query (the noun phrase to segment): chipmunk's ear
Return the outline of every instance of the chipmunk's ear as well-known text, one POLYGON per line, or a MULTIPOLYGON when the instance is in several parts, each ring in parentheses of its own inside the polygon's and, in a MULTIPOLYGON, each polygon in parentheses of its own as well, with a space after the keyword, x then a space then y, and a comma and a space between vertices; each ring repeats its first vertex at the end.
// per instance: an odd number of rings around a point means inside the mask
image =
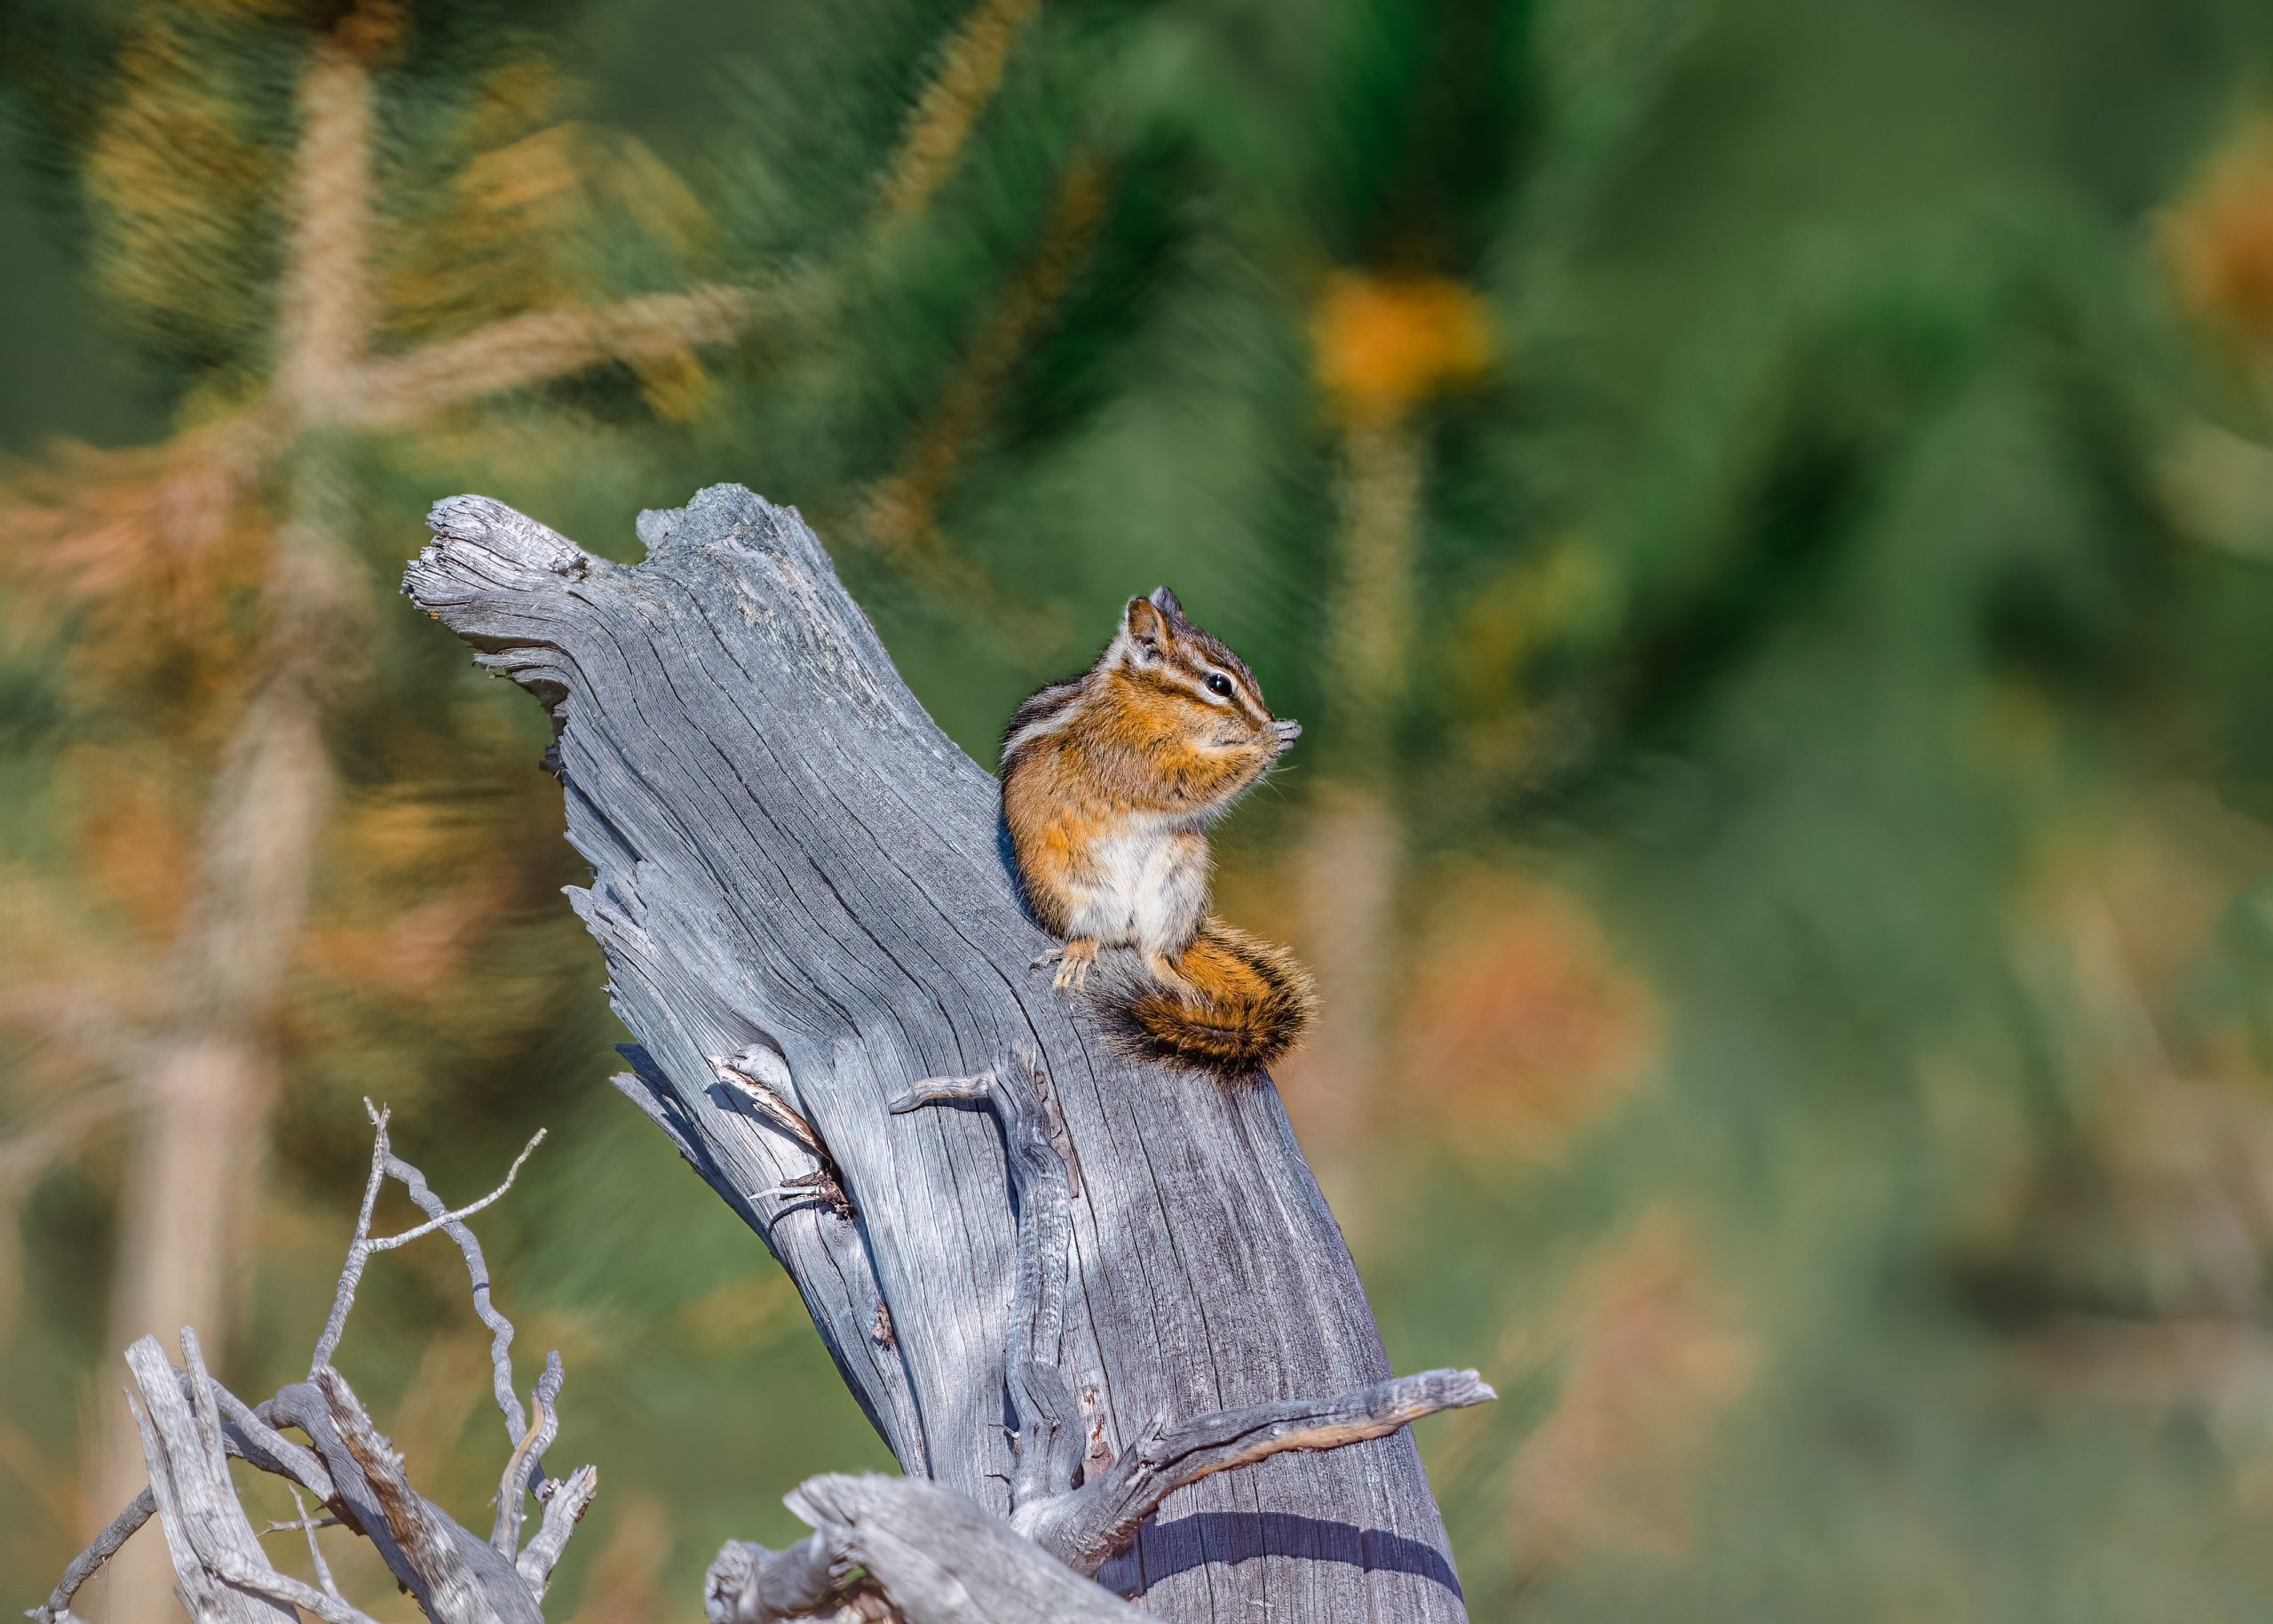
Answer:
POLYGON ((1179 600, 1170 589, 1163 585, 1155 589, 1147 600, 1160 611, 1173 628, 1189 623, 1179 600))
POLYGON ((1171 622, 1152 598, 1134 598, 1127 603, 1122 637, 1132 656, 1141 663, 1152 663, 1162 658, 1167 645, 1173 638, 1171 622))

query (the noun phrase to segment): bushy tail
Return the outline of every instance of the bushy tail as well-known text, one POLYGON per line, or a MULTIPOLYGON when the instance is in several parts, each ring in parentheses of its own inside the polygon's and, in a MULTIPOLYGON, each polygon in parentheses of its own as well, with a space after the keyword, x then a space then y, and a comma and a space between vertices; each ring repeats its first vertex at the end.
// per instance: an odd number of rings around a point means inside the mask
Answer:
POLYGON ((1109 1000, 1113 1034, 1120 1046, 1133 1056, 1194 1066, 1229 1081, 1242 1081, 1276 1061, 1293 1045, 1315 1012, 1316 995, 1311 976, 1287 949, 1242 932, 1211 915, 1176 966, 1192 990, 1185 992, 1151 980, 1116 989, 1109 1000))

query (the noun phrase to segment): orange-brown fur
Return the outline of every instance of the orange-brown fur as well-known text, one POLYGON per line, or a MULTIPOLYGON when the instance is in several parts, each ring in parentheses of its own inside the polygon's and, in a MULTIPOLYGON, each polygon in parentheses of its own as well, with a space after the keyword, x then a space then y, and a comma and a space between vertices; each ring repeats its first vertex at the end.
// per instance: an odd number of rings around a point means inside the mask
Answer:
POLYGON ((1272 717, 1251 674, 1234 653, 1186 620, 1174 596, 1165 590, 1129 601, 1121 630, 1095 666, 1081 677, 1042 689, 1019 708, 1006 735, 1002 763, 1003 812, 1019 878, 1036 921, 1063 939, 1057 985, 1081 989, 1101 950, 1125 949, 1137 969, 1119 966, 1101 990, 1116 1033, 1130 1050, 1239 1078, 1249 1075, 1286 1051, 1309 1018, 1313 998, 1308 976, 1286 951, 1242 934, 1207 915, 1209 858, 1204 828, 1262 777, 1299 733, 1299 725, 1272 717))

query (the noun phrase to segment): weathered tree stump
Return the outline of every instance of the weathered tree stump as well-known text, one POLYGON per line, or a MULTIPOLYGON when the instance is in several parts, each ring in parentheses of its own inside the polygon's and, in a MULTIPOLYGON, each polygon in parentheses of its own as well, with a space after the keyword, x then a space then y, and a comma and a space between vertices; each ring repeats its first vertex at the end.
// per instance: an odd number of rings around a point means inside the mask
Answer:
MULTIPOLYGON (((1109 1459, 1203 1414, 1357 1393, 1390 1376, 1379 1334, 1346 1248, 1267 1081, 1239 1088, 1113 1056, 1091 1016, 1030 964, 1050 942, 1022 914, 1000 847, 995 786, 917 704, 801 518, 738 487, 714 487, 682 510, 640 516, 647 560, 630 568, 601 559, 501 503, 470 496, 441 503, 405 591, 550 708, 570 838, 595 871, 574 901, 605 951, 615 1007, 639 1041, 621 1083, 789 1271, 847 1383, 904 1468, 1010 1517, 1017 1463, 1006 1421, 1034 1419, 1016 1398, 1032 1344, 1050 1340, 1070 1390, 1072 1451, 1097 1479, 1109 1459), (1027 1055, 1066 1180, 1071 1263, 1056 1320, 1029 1314, 1003 1131, 985 1110, 906 1108, 919 1081, 984 1073, 1013 1050, 1027 1055)), ((1441 1520, 1408 1432, 1343 1429, 1349 1446, 1262 1458, 1179 1489, 1100 1579, 1165 1619, 1275 1624, 1374 1618, 1420 1624, 1465 1618, 1441 1520)), ((1381 1412, 1384 1426, 1439 1405, 1381 1412)))

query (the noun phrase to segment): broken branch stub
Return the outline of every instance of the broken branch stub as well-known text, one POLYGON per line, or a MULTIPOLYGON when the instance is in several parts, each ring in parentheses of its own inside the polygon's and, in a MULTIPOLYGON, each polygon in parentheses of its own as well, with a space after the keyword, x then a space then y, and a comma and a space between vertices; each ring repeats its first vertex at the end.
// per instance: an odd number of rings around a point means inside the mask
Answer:
POLYGON ((906 1624, 1131 1624, 1148 1616, 1062 1565, 997 1517, 962 1496, 918 1479, 827 1474, 806 1480, 788 1499, 791 1509, 817 1531, 809 1539, 780 1553, 741 1542, 729 1544, 710 1570, 706 1602, 710 1624, 770 1624, 817 1616, 841 1598, 838 1576, 854 1571, 876 1586, 906 1624))
MULTIPOLYGON (((1022 914, 998 849, 995 786, 915 702, 802 519, 737 487, 714 487, 682 510, 641 515, 642 564, 612 564, 496 502, 465 496, 441 503, 404 590, 551 711, 570 838, 593 866, 592 884, 572 898, 605 952, 615 1008, 639 1040, 621 1085, 788 1270, 848 1385, 903 1465, 1007 1516, 1014 1464, 1003 1423, 1005 1349, 1031 1345, 1009 1322, 1017 1231, 1004 1200, 1003 1139, 982 1113, 931 1110, 894 1118, 890 1105, 919 1080, 974 1074, 1012 1043, 1026 1046, 1049 1079, 1069 1163, 1079 1168, 1060 1361, 1105 1450, 1130 1449, 1154 1422, 1367 1389, 1391 1375, 1356 1271, 1266 1079, 1239 1088, 1113 1056, 1093 1019, 1029 966, 1048 940, 1022 914), (766 1073, 764 1108, 719 1078, 720 1064, 756 1054, 766 1073), (780 1126, 784 1111, 810 1129, 810 1145, 780 1126)), ((1464 1618, 1441 1523, 1410 1437, 1400 1431, 1323 1453, 1288 1453, 1177 1489, 1112 1574, 1172 1620, 1377 1617, 1437 1624, 1464 1618)))

